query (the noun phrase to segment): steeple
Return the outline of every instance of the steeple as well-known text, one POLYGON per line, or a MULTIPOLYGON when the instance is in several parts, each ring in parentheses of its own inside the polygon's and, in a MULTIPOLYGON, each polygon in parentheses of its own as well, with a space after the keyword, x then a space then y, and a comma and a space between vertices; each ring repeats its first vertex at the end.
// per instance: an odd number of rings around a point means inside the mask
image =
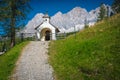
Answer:
POLYGON ((46 12, 43 17, 43 18, 45 22, 49 22, 50 20, 50 15, 49 17, 47 10, 46 12))

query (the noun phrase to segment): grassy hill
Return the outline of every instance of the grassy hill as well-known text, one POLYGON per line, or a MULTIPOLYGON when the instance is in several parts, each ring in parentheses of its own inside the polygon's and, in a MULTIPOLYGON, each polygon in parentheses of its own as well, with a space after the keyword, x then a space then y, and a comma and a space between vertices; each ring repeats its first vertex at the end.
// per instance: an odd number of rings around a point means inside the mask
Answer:
POLYGON ((72 35, 65 39, 51 42, 49 52, 50 50, 49 56, 50 54, 50 62, 54 69, 54 72, 56 80, 120 80, 120 39, 120 14, 117 14, 117 15, 110 17, 112 18, 106 19, 98 23, 94 26, 83 30, 76 34, 76 36, 74 35, 72 35))
POLYGON ((15 64, 18 59, 18 57, 19 57, 22 50, 29 42, 23 42, 19 44, 18 44, 6 53, 2 55, 0 55, 0 80, 9 80, 10 76, 11 76, 12 72, 15 67, 16 64, 15 64))

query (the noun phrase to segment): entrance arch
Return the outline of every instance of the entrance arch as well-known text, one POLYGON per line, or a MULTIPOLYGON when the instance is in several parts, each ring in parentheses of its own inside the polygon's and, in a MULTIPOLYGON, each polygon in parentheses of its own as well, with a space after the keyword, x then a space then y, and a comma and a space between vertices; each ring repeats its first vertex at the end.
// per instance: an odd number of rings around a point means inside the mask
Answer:
POLYGON ((50 40, 50 34, 51 34, 49 30, 48 29, 45 33, 45 40, 48 41, 50 40))
POLYGON ((51 30, 48 28, 44 28, 44 30, 43 28, 40 34, 41 36, 41 41, 47 41, 51 40, 51 30))

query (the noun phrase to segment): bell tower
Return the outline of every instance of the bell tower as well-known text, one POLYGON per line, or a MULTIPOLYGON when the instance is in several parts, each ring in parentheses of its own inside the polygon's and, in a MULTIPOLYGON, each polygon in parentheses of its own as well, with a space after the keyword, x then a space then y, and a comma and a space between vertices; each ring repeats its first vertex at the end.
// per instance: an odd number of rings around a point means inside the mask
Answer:
POLYGON ((43 17, 44 22, 49 23, 50 22, 50 18, 47 12, 43 17))

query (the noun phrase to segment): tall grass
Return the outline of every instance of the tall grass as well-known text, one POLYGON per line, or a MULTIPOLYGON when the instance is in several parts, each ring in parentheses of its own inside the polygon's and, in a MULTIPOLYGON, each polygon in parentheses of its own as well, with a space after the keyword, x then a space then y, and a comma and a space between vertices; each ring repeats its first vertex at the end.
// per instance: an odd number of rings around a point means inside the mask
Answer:
POLYGON ((74 37, 75 35, 70 36, 64 40, 60 40, 51 42, 49 52, 50 50, 49 56, 50 54, 50 62, 54 69, 55 76, 56 80, 119 80, 120 78, 119 74, 120 74, 120 33, 120 14, 119 14, 107 19, 102 21, 96 24, 95 26, 88 28, 85 29, 76 34, 76 38, 74 37))
POLYGON ((18 44, 13 48, 6 53, 0 56, 0 80, 8 80, 10 75, 11 75, 11 73, 13 69, 15 66, 15 64, 18 58, 19 57, 22 50, 27 43, 28 45, 28 42, 23 42, 19 44, 18 44))

